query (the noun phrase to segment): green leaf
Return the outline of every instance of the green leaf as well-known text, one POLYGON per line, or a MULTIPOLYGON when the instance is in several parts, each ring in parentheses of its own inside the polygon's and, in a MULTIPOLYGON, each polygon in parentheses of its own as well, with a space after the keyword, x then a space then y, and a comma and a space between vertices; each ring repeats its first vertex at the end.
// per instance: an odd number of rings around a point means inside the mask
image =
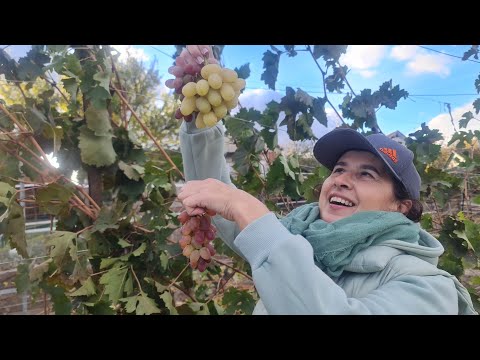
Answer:
POLYGON ((106 100, 111 98, 111 96, 109 92, 102 87, 101 86, 97 86, 88 91, 85 95, 87 99, 91 101, 91 102, 96 108, 101 109, 106 108, 107 104, 106 105, 106 100))
POLYGON ((323 57, 325 61, 332 60, 336 62, 337 62, 342 54, 346 53, 346 52, 348 45, 314 45, 313 55, 315 59, 320 59, 318 58, 323 57))
POLYGON ((65 68, 70 74, 66 73, 69 77, 73 77, 80 76, 82 71, 82 67, 80 62, 76 55, 72 54, 70 54, 65 56, 66 61, 65 64, 65 68))
POLYGON ((123 248, 127 248, 133 246, 131 245, 133 244, 129 243, 123 239, 121 239, 118 241, 118 245, 119 245, 123 248))
POLYGON ((46 244, 53 247, 50 252, 50 255, 53 259, 55 263, 58 267, 62 267, 67 262, 71 260, 77 260, 77 248, 74 239, 76 239, 76 234, 71 232, 60 231, 56 231, 46 236, 47 241, 46 244))
POLYGON ((459 120, 459 127, 462 128, 466 128, 470 120, 474 117, 472 112, 470 110, 462 115, 462 119, 459 120))
POLYGON ((271 166, 267 174, 266 189, 269 194, 273 195, 277 195, 283 192, 286 180, 285 172, 285 168, 278 156, 271 166))
POLYGON ((207 305, 203 303, 195 302, 193 302, 188 304, 188 306, 193 310, 196 315, 210 315, 210 313, 207 305))
POLYGON ((294 50, 295 46, 296 45, 284 45, 285 50, 286 50, 289 57, 293 57, 297 55, 298 53, 294 50))
POLYGON ((131 254, 137 257, 144 253, 146 249, 146 243, 143 243, 131 254))
POLYGON ((248 315, 252 314, 253 310, 255 306, 255 300, 249 292, 245 291, 241 291, 231 286, 225 293, 222 302, 226 307, 225 314, 234 314, 239 311, 243 313, 248 315))
POLYGON ((53 308, 56 315, 70 315, 72 310, 72 305, 69 298, 65 294, 65 289, 58 285, 43 285, 44 290, 49 293, 53 302, 53 308))
POLYGON ((70 198, 74 195, 72 190, 65 187, 56 183, 51 183, 44 187, 37 189, 37 202, 39 206, 41 211, 45 212, 45 213, 57 216, 61 214, 66 215, 68 214, 70 205, 69 204, 70 198))
POLYGON ((5 234, 4 234, 6 241, 9 241, 10 246, 12 249, 16 249, 18 253, 24 258, 28 258, 27 245, 25 231, 25 223, 24 210, 17 202, 13 200, 8 208, 5 226, 5 234))
POLYGON ((266 144, 269 149, 274 149, 278 144, 278 131, 266 128, 264 128, 264 129, 260 131, 260 134, 263 138, 266 144))
POLYGON ((479 204, 480 206, 480 195, 475 196, 473 199, 472 197, 472 202, 475 204, 479 204))
POLYGON ((463 54, 462 60, 464 61, 468 60, 471 56, 474 56, 475 59, 478 59, 478 51, 479 53, 478 45, 472 45, 470 49, 463 54))
POLYGON ((101 209, 99 213, 98 217, 93 226, 92 232, 98 231, 102 233, 108 229, 118 229, 119 225, 116 224, 119 220, 126 205, 126 203, 118 202, 116 206, 109 207, 104 205, 101 209))
POLYGON ((473 106, 475 110, 476 114, 479 114, 480 110, 480 98, 476 99, 473 103, 473 106))
POLYGON ((480 224, 476 224, 470 220, 466 219, 464 220, 465 226, 465 233, 468 238, 468 242, 471 246, 471 247, 475 252, 476 254, 480 254, 480 224))
POLYGON ((166 270, 169 262, 169 258, 166 252, 162 252, 161 256, 160 254, 160 259, 162 270, 166 270))
POLYGON ((152 284, 154 285, 156 289, 159 294, 163 293, 168 287, 163 285, 151 278, 144 278, 144 279, 147 283, 152 284))
POLYGON ((311 96, 307 93, 299 88, 297 88, 297 92, 295 94, 295 99, 310 107, 313 106, 313 97, 311 96))
POLYGON ((135 181, 139 181, 141 177, 145 172, 145 168, 141 166, 137 165, 129 165, 122 161, 119 161, 118 165, 120 169, 124 172, 127 177, 135 181))
POLYGON ((136 309, 136 314, 139 315, 149 315, 155 313, 160 313, 161 311, 156 305, 155 301, 152 299, 148 297, 143 293, 138 297, 138 305, 136 309))
POLYGON ((76 297, 77 296, 90 296, 96 294, 96 289, 95 285, 92 280, 90 276, 83 284, 82 286, 75 291, 70 294, 70 296, 76 297))
POLYGON ((120 260, 120 258, 116 257, 118 258, 105 258, 101 259, 100 268, 100 270, 107 268, 114 264, 120 260))
POLYGON ((63 80, 62 78, 63 85, 66 91, 69 93, 71 102, 76 103, 77 99, 78 84, 76 79, 74 78, 64 78, 63 80))
POLYGON ((423 214, 420 223, 422 228, 428 231, 433 229, 433 222, 432 215, 430 214, 423 214))
POLYGON ((246 79, 250 76, 250 70, 249 63, 246 63, 238 68, 234 68, 234 71, 236 71, 238 75, 239 78, 246 79))
POLYGON ((99 109, 92 105, 90 105, 85 113, 86 120, 88 128, 93 131, 95 135, 100 136, 107 136, 111 135, 112 129, 110 121, 109 116, 108 110, 105 108, 99 109))
POLYGON ((106 136, 97 136, 89 129, 85 126, 80 127, 79 146, 80 149, 82 161, 86 164, 99 167, 108 166, 114 163, 116 159, 116 154, 113 148, 112 141, 112 135, 106 136))
POLYGON ((116 267, 103 274, 99 282, 105 286, 105 294, 109 296, 109 300, 114 304, 116 304, 122 296, 124 292, 124 287, 128 271, 128 267, 122 268, 116 267))
POLYGON ((15 278, 15 284, 17 291, 18 294, 24 294, 30 291, 31 285, 29 275, 29 266, 26 262, 17 266, 17 272, 15 278))
POLYGON ((173 304, 173 300, 172 296, 169 291, 165 291, 164 293, 160 295, 160 297, 163 301, 165 304, 165 305, 170 312, 170 315, 178 315, 178 311, 176 309, 173 304))
POLYGON ((327 100, 326 98, 320 98, 316 97, 318 98, 313 99, 313 106, 312 104, 313 111, 313 115, 318 122, 326 127, 328 126, 328 122, 327 115, 325 109, 325 104, 327 100))
POLYGON ((477 93, 480 93, 480 74, 477 79, 475 81, 475 87, 477 91, 477 93))
POLYGON ((99 86, 100 86, 106 90, 106 91, 110 92, 110 86, 111 72, 98 71, 93 77, 93 79, 99 82, 99 86))
POLYGON ((29 278, 31 282, 40 281, 43 277, 46 272, 48 272, 50 264, 54 260, 50 259, 47 259, 47 260, 38 265, 34 266, 30 271, 29 274, 29 278))
POLYGON ((279 66, 280 54, 275 54, 268 49, 263 55, 262 62, 263 60, 263 68, 265 69, 261 76, 261 80, 264 80, 265 84, 267 84, 270 89, 275 90, 275 84, 278 76, 279 66))
POLYGON ((290 176, 294 181, 295 179, 295 175, 293 171, 289 167, 287 158, 282 155, 281 155, 278 157, 281 163, 283 164, 284 168, 285 174, 290 176))
POLYGON ((245 176, 248 172, 250 168, 251 164, 249 158, 249 154, 245 149, 241 148, 237 148, 237 150, 233 153, 232 158, 232 159, 234 163, 234 167, 238 172, 240 175, 245 176))
POLYGON ((43 130, 46 125, 49 124, 47 118, 44 113, 43 113, 34 106, 27 106, 26 118, 29 124, 32 128, 35 134, 40 134, 43 130))

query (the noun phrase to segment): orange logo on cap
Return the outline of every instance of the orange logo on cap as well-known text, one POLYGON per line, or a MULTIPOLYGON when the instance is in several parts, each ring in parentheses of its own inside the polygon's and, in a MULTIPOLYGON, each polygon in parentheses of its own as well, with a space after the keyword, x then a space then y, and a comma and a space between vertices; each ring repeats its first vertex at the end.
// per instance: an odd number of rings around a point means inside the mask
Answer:
POLYGON ((398 161, 397 157, 397 153, 395 149, 387 148, 379 148, 379 150, 386 154, 393 162, 397 163, 398 161))

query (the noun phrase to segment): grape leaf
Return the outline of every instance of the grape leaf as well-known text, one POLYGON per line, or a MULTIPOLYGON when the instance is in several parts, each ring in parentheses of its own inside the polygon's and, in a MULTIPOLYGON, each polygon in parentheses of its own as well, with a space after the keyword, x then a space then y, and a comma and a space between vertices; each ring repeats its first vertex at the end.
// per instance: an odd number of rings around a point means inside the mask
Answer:
POLYGON ((116 154, 113 148, 112 141, 112 135, 106 136, 97 136, 89 129, 85 125, 80 128, 79 145, 82 161, 86 164, 96 166, 98 167, 111 165, 116 161, 116 154))
POLYGON ((44 187, 37 189, 37 202, 41 210, 48 214, 55 215, 63 214, 64 215, 68 214, 69 208, 69 202, 70 198, 74 195, 72 190, 65 187, 56 183, 51 183, 44 187))
POLYGON ((248 315, 252 314, 253 310, 255 306, 255 301, 250 293, 246 291, 242 291, 237 289, 231 286, 225 293, 222 302, 226 307, 225 314, 235 314, 238 310, 248 315))
POLYGON ((145 172, 145 171, 144 167, 138 165, 132 164, 134 165, 129 165, 122 161, 119 161, 118 164, 119 168, 123 171, 128 178, 137 181, 139 181, 141 177, 145 172))
POLYGON ((325 61, 331 60, 335 61, 335 62, 339 60, 340 56, 346 52, 348 45, 314 45, 313 55, 315 59, 320 59, 318 58, 323 57, 325 61))
POLYGON ((10 242, 10 247, 17 250, 18 254, 25 258, 28 258, 27 245, 25 231, 25 223, 24 210, 15 200, 11 201, 11 202, 7 212, 8 214, 6 219, 5 230, 5 239, 10 242))
POLYGON ((120 218, 122 214, 123 209, 125 208, 126 204, 121 202, 115 207, 102 206, 97 219, 93 225, 92 232, 98 231, 102 233, 107 229, 118 229, 119 225, 116 224, 120 218))
POLYGON ((236 71, 238 75, 239 78, 246 79, 250 76, 250 68, 249 63, 246 63, 238 68, 234 68, 234 71, 236 71))
POLYGON ((105 285, 105 294, 109 296, 109 300, 114 304, 116 304, 122 296, 124 292, 124 288, 126 279, 128 272, 128 267, 122 268, 118 267, 114 267, 101 276, 99 283, 105 285))
POLYGON ((112 129, 109 117, 108 110, 105 108, 99 109, 92 105, 90 105, 85 113, 86 120, 88 128, 94 132, 96 136, 107 136, 111 134, 112 129))
POLYGON ((71 260, 77 260, 77 247, 73 240, 76 239, 76 234, 71 232, 61 231, 56 231, 46 236, 47 240, 46 244, 53 247, 50 252, 50 255, 53 259, 55 263, 58 267, 62 267, 65 263, 71 260), (66 255, 70 255, 70 258, 66 255))
POLYGON ((100 86, 109 92, 110 90, 110 84, 111 72, 98 71, 93 77, 93 79, 99 82, 99 86, 100 86))
POLYGON ((326 127, 328 126, 328 122, 327 115, 325 109, 325 104, 327 100, 326 98, 320 98, 316 97, 318 98, 313 99, 313 107, 312 105, 313 111, 313 115, 318 122, 326 127))
POLYGON ((18 294, 24 294, 31 290, 31 284, 29 276, 29 267, 27 263, 22 263, 24 264, 19 264, 17 267, 17 272, 15 278, 15 283, 16 289, 18 294))
POLYGON ((270 89, 275 90, 275 84, 278 76, 279 66, 280 54, 275 54, 268 49, 263 55, 262 62, 263 60, 263 68, 265 69, 261 76, 261 80, 264 80, 265 84, 267 84, 270 89))
POLYGON ((90 276, 83 284, 82 286, 70 294, 70 296, 76 297, 77 296, 90 296, 96 294, 96 290, 95 285, 92 280, 90 276))
POLYGON ((476 112, 476 114, 479 114, 480 110, 480 98, 478 99, 477 99, 473 102, 473 106, 476 112))
POLYGON ((459 127, 462 128, 466 128, 470 120, 474 117, 472 112, 470 110, 462 115, 462 119, 459 120, 459 127))
POLYGON ((165 305, 170 312, 170 315, 178 315, 178 312, 173 304, 173 300, 172 296, 169 291, 165 291, 160 297, 163 301, 165 305))

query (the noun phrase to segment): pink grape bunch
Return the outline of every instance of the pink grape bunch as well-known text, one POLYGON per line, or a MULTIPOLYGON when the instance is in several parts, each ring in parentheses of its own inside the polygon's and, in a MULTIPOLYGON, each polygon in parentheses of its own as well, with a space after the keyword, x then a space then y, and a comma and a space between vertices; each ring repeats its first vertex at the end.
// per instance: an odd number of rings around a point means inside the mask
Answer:
POLYGON ((232 109, 237 106, 240 93, 246 86, 246 82, 233 70, 221 67, 213 56, 211 47, 206 45, 188 45, 176 59, 176 64, 168 69, 169 73, 175 76, 175 79, 170 79, 164 84, 171 89, 175 89, 175 93, 180 94, 181 106, 175 111, 175 117, 190 122, 195 118, 195 124, 197 128, 212 127, 232 109))
POLYGON ((190 217, 185 210, 177 217, 182 225, 181 229, 182 237, 178 242, 183 250, 183 255, 189 259, 192 269, 196 269, 202 272, 206 269, 216 252, 211 242, 216 238, 216 228, 211 222, 211 216, 216 214, 210 210, 206 210, 205 215, 190 217))

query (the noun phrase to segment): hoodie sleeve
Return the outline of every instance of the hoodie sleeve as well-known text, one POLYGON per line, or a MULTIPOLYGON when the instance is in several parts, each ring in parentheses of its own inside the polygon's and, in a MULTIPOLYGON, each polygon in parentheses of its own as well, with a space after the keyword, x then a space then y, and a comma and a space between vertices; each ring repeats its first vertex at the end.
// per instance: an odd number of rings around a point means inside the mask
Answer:
MULTIPOLYGON (((201 129, 196 128, 193 122, 189 123, 183 122, 180 129, 180 144, 186 181, 195 180, 203 180, 209 178, 213 178, 221 181, 235 188, 231 181, 229 170, 224 155, 224 128, 220 123, 213 127, 201 129)), ((217 228, 217 232, 220 238, 239 255, 243 257, 240 251, 233 243, 234 240, 239 231, 238 226, 233 222, 225 219, 219 216, 215 216, 212 221, 217 228)))
POLYGON ((237 235, 235 243, 251 265, 255 285, 265 307, 269 314, 385 314, 458 314, 457 294, 453 281, 444 276, 424 276, 402 275, 388 282, 361 298, 349 298, 344 290, 314 264, 313 250, 309 242, 303 236, 291 234, 280 222, 273 213, 269 213, 251 223, 237 235))

